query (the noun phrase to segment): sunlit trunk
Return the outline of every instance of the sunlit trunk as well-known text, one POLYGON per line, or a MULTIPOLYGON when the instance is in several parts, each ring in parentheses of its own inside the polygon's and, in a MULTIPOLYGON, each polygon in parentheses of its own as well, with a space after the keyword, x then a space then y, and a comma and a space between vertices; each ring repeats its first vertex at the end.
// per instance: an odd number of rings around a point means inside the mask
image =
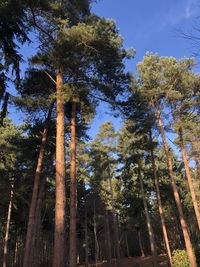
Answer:
POLYGON ((144 208, 146 219, 147 226, 149 237, 151 250, 153 261, 153 265, 154 267, 158 267, 158 262, 156 246, 155 241, 153 230, 149 213, 148 208, 146 197, 145 195, 143 183, 141 174, 141 170, 139 168, 139 179, 141 190, 142 197, 143 201, 144 208))
POLYGON ((71 117, 70 126, 71 137, 70 146, 70 155, 71 153, 70 162, 70 237, 69 235, 70 243, 69 257, 70 259, 70 267, 76 267, 77 265, 77 255, 76 240, 77 236, 76 231, 76 104, 73 100, 72 105, 71 117))
POLYGON ((154 176, 154 180, 156 189, 157 201, 158 202, 159 214, 160 216, 162 229, 164 240, 167 253, 168 259, 170 266, 172 266, 172 260, 171 251, 170 247, 169 242, 167 231, 165 221, 163 208, 161 198, 159 184, 159 179, 157 175, 156 165, 155 160, 153 148, 153 144, 152 135, 150 131, 151 152, 150 150, 151 156, 152 164, 154 176))
POLYGON ((7 265, 8 248, 9 233, 10 229, 10 225, 11 217, 13 202, 13 187, 14 187, 12 183, 11 187, 10 198, 8 209, 7 219, 5 235, 4 242, 3 260, 3 267, 6 267, 7 265))
POLYGON ((64 103, 62 93, 63 80, 62 71, 59 67, 57 74, 56 86, 57 94, 57 107, 56 130, 56 187, 55 210, 55 223, 54 244, 53 267, 66 267, 66 228, 65 224, 66 212, 66 200, 65 177, 65 124, 64 103))
POLYGON ((36 211, 36 219, 34 233, 33 232, 34 238, 33 237, 32 247, 33 251, 31 253, 33 256, 31 261, 32 263, 33 264, 29 266, 31 267, 35 267, 39 266, 39 261, 40 243, 40 237, 42 220, 41 218, 42 204, 44 193, 45 184, 46 180, 46 177, 43 177, 41 182, 40 191, 38 197, 36 211))
POLYGON ((34 236, 33 231, 34 233, 35 221, 35 217, 37 202, 38 195, 41 175, 43 162, 45 151, 45 146, 46 146, 48 130, 52 112, 53 106, 54 103, 52 103, 50 108, 48 114, 45 125, 42 135, 42 139, 38 158, 36 170, 34 179, 34 183, 33 187, 32 196, 31 202, 29 210, 29 214, 27 230, 25 245, 24 257, 23 262, 23 267, 30 267, 33 255, 30 254, 33 252, 32 244, 34 236))
POLYGON ((184 146, 183 135, 183 131, 181 126, 179 129, 179 133, 180 145, 182 156, 184 163, 186 175, 190 191, 194 208, 196 217, 198 223, 199 231, 200 229, 200 213, 197 201, 196 196, 193 185, 188 162, 186 152, 184 146))
POLYGON ((183 234, 186 248, 188 256, 190 261, 191 267, 197 267, 196 258, 193 250, 192 245, 189 234, 188 229, 185 218, 184 217, 182 206, 176 183, 175 175, 174 174, 173 170, 173 166, 170 154, 168 145, 166 141, 166 137, 165 134, 162 120, 160 112, 156 114, 158 125, 161 133, 164 151, 165 151, 168 169, 168 172, 171 179, 173 194, 174 192, 174 196, 178 210, 179 214, 179 218, 182 229, 183 234))

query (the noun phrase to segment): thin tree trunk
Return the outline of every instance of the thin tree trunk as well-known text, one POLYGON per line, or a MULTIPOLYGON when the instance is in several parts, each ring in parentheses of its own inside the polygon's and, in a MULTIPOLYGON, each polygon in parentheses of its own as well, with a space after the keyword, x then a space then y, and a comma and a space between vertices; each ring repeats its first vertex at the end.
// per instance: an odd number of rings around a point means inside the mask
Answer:
POLYGON ((109 222, 108 211, 106 210, 105 218, 106 224, 106 239, 107 243, 106 241, 107 251, 107 259, 109 264, 111 263, 112 255, 111 250, 111 246, 110 231, 110 227, 109 222))
POLYGON ((46 177, 43 177, 42 181, 41 182, 40 190, 37 202, 36 213, 36 219, 34 232, 34 236, 32 245, 33 251, 31 251, 32 256, 33 254, 32 261, 32 265, 29 266, 31 267, 35 267, 39 266, 39 262, 40 246, 40 237, 42 218, 41 219, 42 202, 44 194, 45 183, 46 181, 46 177))
POLYGON ((127 236, 127 232, 125 232, 125 240, 127 253, 127 257, 129 258, 130 256, 129 245, 127 236))
POLYGON ((193 250, 192 245, 189 234, 185 218, 184 217, 182 206, 181 202, 176 183, 176 180, 173 171, 173 166, 169 150, 168 143, 167 145, 165 134, 161 116, 160 112, 155 114, 157 115, 156 116, 158 123, 159 128, 161 133, 163 145, 165 151, 168 169, 169 175, 171 179, 172 184, 172 188, 174 195, 179 214, 180 223, 181 225, 185 243, 186 248, 188 256, 190 261, 191 267, 197 267, 196 258, 193 250))
POLYGON ((159 211, 161 222, 162 229, 165 245, 167 253, 168 259, 170 266, 172 266, 172 258, 171 251, 170 247, 169 242, 167 231, 165 221, 163 208, 161 198, 159 186, 159 180, 157 174, 155 159, 154 155, 153 146, 152 134, 150 131, 151 152, 150 150, 151 156, 152 164, 154 176, 154 179, 156 190, 157 199, 159 211))
POLYGON ((157 257, 157 253, 155 241, 153 230, 150 217, 148 210, 147 202, 144 190, 144 188, 141 174, 141 170, 139 168, 139 179, 141 190, 141 191, 143 202, 145 213, 147 225, 148 231, 150 242, 151 251, 153 260, 153 266, 156 267, 158 266, 157 257))
POLYGON ((7 266, 7 262, 8 248, 9 233, 10 229, 10 225, 11 217, 13 202, 13 189, 14 187, 12 183, 11 187, 10 198, 8 209, 7 219, 6 228, 5 236, 4 241, 4 245, 3 262, 3 267, 6 267, 7 266))
POLYGON ((87 208, 85 203, 85 267, 88 267, 89 266, 88 253, 89 252, 88 247, 88 232, 87 217, 87 208))
POLYGON ((95 240, 95 264, 97 267, 99 256, 99 245, 97 236, 97 232, 96 219, 96 211, 95 200, 94 202, 94 209, 93 224, 94 227, 93 228, 95 240))
POLYGON ((141 253, 141 256, 144 257, 145 256, 143 247, 141 238, 141 234, 139 230, 138 233, 138 235, 139 245, 141 253))
POLYGON ((66 263, 66 231, 65 227, 66 209, 66 203, 65 168, 65 123, 64 104, 62 96, 63 77, 61 67, 58 68, 56 85, 57 95, 57 113, 56 136, 56 188, 55 211, 55 222, 54 245, 53 267, 65 267, 66 263))
POLYGON ((194 208, 196 217, 198 223, 199 231, 200 229, 200 213, 197 201, 195 192, 193 187, 192 178, 190 174, 190 171, 188 162, 186 152, 184 146, 183 135, 183 131, 181 126, 179 129, 179 130, 180 148, 182 153, 182 157, 184 162, 185 170, 188 183, 191 195, 194 208))
POLYGON ((109 171, 108 169, 109 173, 108 174, 110 191, 111 199, 112 212, 113 220, 114 231, 115 239, 116 253, 118 264, 120 264, 120 247, 119 234, 117 220, 115 207, 114 202, 113 188, 111 175, 110 170, 110 169, 108 166, 109 171))
POLYGON ((32 196, 31 202, 29 210, 29 214, 27 231, 25 244, 25 248, 23 262, 23 267, 30 267, 32 256, 31 257, 32 244, 34 236, 33 231, 34 233, 35 221, 35 217, 39 188, 40 180, 42 169, 43 162, 45 151, 45 146, 46 146, 48 130, 52 111, 54 102, 53 102, 49 110, 44 129, 42 135, 42 139, 38 158, 34 181, 32 196))
POLYGON ((70 162, 70 238, 70 249, 69 253, 70 263, 70 267, 76 267, 77 265, 76 236, 76 104, 73 100, 72 105, 71 117, 70 126, 71 135, 70 150, 71 155, 70 162))
POLYGON ((16 267, 17 266, 17 262, 18 250, 18 236, 16 237, 15 246, 14 257, 13 266, 16 267))

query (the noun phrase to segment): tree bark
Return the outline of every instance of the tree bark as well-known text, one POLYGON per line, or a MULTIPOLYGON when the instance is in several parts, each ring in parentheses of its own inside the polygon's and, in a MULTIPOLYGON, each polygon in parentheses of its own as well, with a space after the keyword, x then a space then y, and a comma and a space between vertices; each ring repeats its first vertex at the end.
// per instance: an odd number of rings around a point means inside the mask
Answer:
POLYGON ((187 155, 184 146, 183 135, 183 131, 181 126, 179 129, 179 131, 180 147, 182 155, 182 156, 184 163, 186 175, 190 191, 194 208, 199 230, 200 230, 200 213, 197 201, 195 192, 193 187, 192 178, 190 174, 189 163, 188 165, 187 155))
POLYGON ((35 224, 35 217, 37 202, 38 195, 40 183, 40 179, 41 175, 43 162, 45 151, 45 146, 46 146, 48 130, 52 111, 54 102, 53 101, 49 109, 49 110, 44 129, 42 135, 42 139, 38 158, 34 181, 32 196, 31 202, 29 210, 29 214, 27 231, 25 244, 25 248, 23 262, 23 267, 30 267, 31 265, 32 255, 31 257, 33 239, 34 237, 34 233, 33 235, 35 224))
POLYGON ((57 98, 57 104, 56 139, 56 188, 55 211, 55 222, 54 245, 53 267, 65 267, 66 263, 66 232, 65 228, 66 208, 66 197, 65 174, 65 124, 64 103, 62 93, 63 80, 62 71, 60 67, 58 69, 56 82, 57 98))
POLYGON ((13 203, 13 193, 14 185, 12 184, 11 186, 10 197, 8 209, 7 219, 6 228, 5 236, 4 240, 4 244, 3 261, 3 267, 6 267, 7 265, 8 246, 9 235, 10 227, 11 216, 13 203))
POLYGON ((39 266, 39 262, 40 246, 40 237, 42 218, 41 219, 42 202, 44 194, 44 190, 46 181, 46 177, 43 177, 42 181, 41 182, 40 191, 38 197, 36 211, 36 220, 34 232, 33 234, 34 236, 32 245, 33 251, 31 251, 31 253, 33 256, 31 261, 32 263, 33 264, 29 266, 31 267, 35 267, 39 266))
POLYGON ((70 160, 70 238, 70 249, 69 253, 70 261, 70 267, 75 267, 77 266, 77 262, 76 235, 76 104, 73 100, 72 103, 72 108, 71 115, 70 128, 71 134, 70 151, 71 155, 70 160))
POLYGON ((171 251, 170 247, 169 242, 167 231, 165 221, 163 208, 161 198, 159 186, 159 179, 157 173, 155 159, 154 155, 153 146, 152 134, 150 131, 151 152, 150 150, 151 155, 152 165, 153 169, 154 179, 156 190, 157 199, 159 211, 159 215, 160 215, 162 229, 165 245, 168 258, 169 265, 172 266, 172 258, 171 251))
POLYGON ((153 265, 154 267, 158 267, 158 262, 156 246, 155 241, 153 230, 150 217, 148 210, 147 202, 144 190, 144 188, 141 174, 141 170, 139 168, 139 179, 141 190, 141 191, 143 202, 145 213, 147 225, 148 232, 150 241, 151 253, 152 253, 153 265))
POLYGON ((182 206, 181 202, 176 183, 176 180, 173 171, 173 166, 169 150, 168 143, 167 145, 165 134, 162 120, 160 112, 157 112, 156 115, 157 120, 159 128, 161 133, 164 151, 165 151, 168 169, 168 172, 171 179, 172 187, 173 192, 176 204, 178 209, 180 222, 184 238, 186 249, 188 256, 190 261, 191 267, 197 267, 196 258, 193 250, 192 245, 189 234, 185 218, 184 217, 182 206))

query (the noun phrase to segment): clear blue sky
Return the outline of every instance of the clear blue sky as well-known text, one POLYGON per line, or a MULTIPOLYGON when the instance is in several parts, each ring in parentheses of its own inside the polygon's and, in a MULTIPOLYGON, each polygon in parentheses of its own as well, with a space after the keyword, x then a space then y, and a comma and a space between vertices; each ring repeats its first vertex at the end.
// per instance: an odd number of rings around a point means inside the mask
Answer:
MULTIPOLYGON (((143 57, 147 51, 155 52, 162 56, 175 56, 177 59, 185 56, 191 56, 194 50, 192 43, 180 37, 178 31, 181 30, 185 32, 190 31, 197 22, 197 18, 200 14, 200 4, 198 0, 100 0, 95 4, 93 4, 92 11, 98 15, 108 18, 113 18, 116 22, 124 41, 124 46, 128 48, 133 46, 136 50, 136 55, 134 59, 127 62, 125 67, 129 71, 134 72, 137 64, 143 57)), ((105 113, 109 110, 105 105, 101 105, 98 109, 98 113, 89 132, 92 137, 97 133, 99 125, 108 120, 112 120, 118 130, 120 126, 120 119, 116 119, 105 113)), ((28 45, 22 49, 22 53, 28 56, 34 53, 34 45, 28 45)), ((16 119, 16 113, 14 117, 16 119)))

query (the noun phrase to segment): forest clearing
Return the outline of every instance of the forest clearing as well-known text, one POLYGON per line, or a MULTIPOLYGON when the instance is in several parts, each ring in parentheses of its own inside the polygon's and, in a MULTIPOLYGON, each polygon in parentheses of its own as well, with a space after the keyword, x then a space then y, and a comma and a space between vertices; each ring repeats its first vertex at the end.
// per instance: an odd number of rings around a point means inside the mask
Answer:
POLYGON ((121 0, 0 0, 0 267, 159 267, 200 267, 200 72, 198 58, 200 54, 200 26, 194 26, 194 21, 199 22, 200 6, 196 0, 174 0, 165 1, 127 0, 126 4, 121 0), (191 41, 195 49, 192 56, 187 46, 191 41), (178 29, 177 36, 172 38, 172 34, 178 29))

